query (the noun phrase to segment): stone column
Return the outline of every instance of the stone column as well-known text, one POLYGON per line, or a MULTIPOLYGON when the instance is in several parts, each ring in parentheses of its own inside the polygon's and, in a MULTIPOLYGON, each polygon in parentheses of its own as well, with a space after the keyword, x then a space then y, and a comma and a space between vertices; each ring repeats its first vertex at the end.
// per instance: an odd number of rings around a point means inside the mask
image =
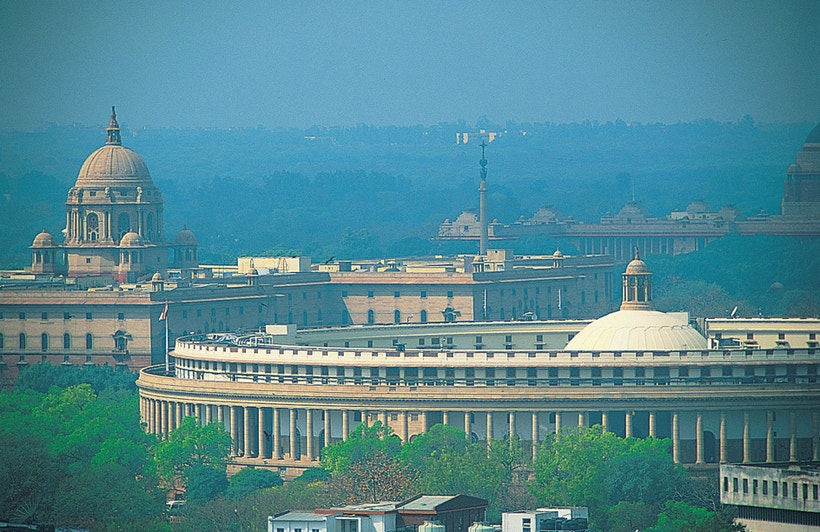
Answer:
POLYGON ((508 412, 509 441, 511 447, 516 436, 515 417, 516 415, 514 411, 508 412))
POLYGON ((816 462, 816 461, 820 461, 820 412, 815 410, 812 414, 812 460, 816 462))
POLYGON ((363 424, 366 428, 368 425, 368 414, 366 410, 362 410, 361 415, 361 424, 363 424))
POLYGON ((165 401, 162 401, 161 420, 161 426, 162 434, 163 438, 167 438, 168 434, 169 402, 165 401))
POLYGON ((680 443, 679 421, 679 417, 677 412, 673 412, 672 416, 672 429, 673 451, 673 462, 678 464, 681 463, 680 458, 680 449, 681 441, 680 443))
POLYGON ((296 414, 296 409, 289 409, 289 458, 292 460, 296 460, 297 448, 297 437, 296 414))
POLYGON ((766 411, 766 425, 767 429, 766 436, 766 462, 775 462, 774 430, 773 429, 773 425, 774 411, 766 411))
POLYGON ((537 452, 539 436, 539 416, 537 411, 533 411, 531 417, 532 417, 531 424, 532 456, 534 460, 537 452))
POLYGON ((609 413, 605 411, 602 411, 602 420, 603 432, 609 432, 609 413))
POLYGON ((402 411, 400 414, 400 437, 405 444, 409 441, 409 435, 408 418, 409 416, 407 411, 402 411))
POLYGON ((704 455, 703 425, 703 419, 702 412, 696 412, 696 464, 705 464, 704 455))
POLYGON ((633 436, 633 411, 625 411, 625 438, 629 438, 633 436))
POLYGON ((649 414, 648 425, 649 423, 649 436, 654 438, 657 437, 656 413, 654 411, 650 411, 649 414))
POLYGON ((472 432, 471 427, 471 416, 469 411, 464 411, 464 429, 466 434, 467 442, 471 441, 471 436, 472 432))
POLYGON ((243 456, 247 458, 251 457, 253 453, 252 444, 253 444, 251 418, 251 407, 243 407, 243 419, 244 423, 243 436, 243 456))
POLYGON ((427 432, 428 432, 430 427, 429 426, 428 416, 426 411, 422 411, 420 414, 422 423, 422 431, 426 433, 427 432))
POLYGON ((719 436, 720 440, 720 463, 726 463, 728 460, 728 451, 727 428, 726 412, 721 412, 720 417, 720 426, 719 430, 720 434, 719 436))
POLYGON ((587 425, 586 413, 583 411, 579 411, 578 416, 578 427, 586 427, 587 425))
POLYGON ((257 408, 257 431, 258 441, 257 458, 262 459, 267 457, 266 449, 265 422, 265 409, 259 405, 257 408))
POLYGON ((797 462, 798 459, 797 454, 797 423, 796 412, 792 410, 789 414, 790 422, 790 434, 789 457, 789 462, 797 462))
POLYGON ((224 421, 223 406, 221 405, 217 405, 216 408, 217 416, 217 420, 220 426, 224 429, 226 428, 225 425, 224 421))
POLYGON ((324 410, 324 427, 323 425, 324 432, 323 447, 329 446, 331 442, 331 410, 324 410))
POLYGON ((313 409, 306 409, 306 453, 308 461, 312 461, 314 456, 313 451, 313 409))
POLYGON ((743 457, 742 459, 743 463, 749 463, 751 460, 751 441, 750 430, 749 415, 748 411, 743 411, 743 424, 744 422, 743 431, 743 457))
POLYGON ((239 443, 238 439, 239 435, 238 418, 236 409, 238 408, 233 406, 229 407, 230 417, 230 434, 232 442, 232 451, 234 456, 239 456, 239 443))
POLYGON ((345 409, 342 412, 342 440, 347 442, 349 431, 349 411, 345 409))
POLYGON ((562 413, 560 412, 555 412, 555 433, 556 435, 560 434, 562 427, 562 413))
POLYGON ((381 422, 384 427, 389 427, 389 416, 387 411, 383 411, 379 413, 379 417, 381 422))
POLYGON ((182 403, 177 402, 176 404, 175 423, 175 428, 179 426, 179 425, 182 421, 184 417, 183 412, 183 408, 184 404, 182 403))
POLYGON ((486 417, 487 435, 486 433, 487 445, 489 446, 491 441, 493 438, 493 412, 489 411, 486 413, 486 417))
POLYGON ((449 415, 448 411, 444 410, 446 411, 442 411, 442 424, 446 426, 450 425, 449 424, 449 415))
POLYGON ((212 405, 206 405, 205 410, 205 421, 206 425, 209 425, 213 423, 213 412, 214 406, 212 405))
POLYGON ((281 442, 280 436, 281 426, 281 410, 278 408, 272 408, 272 445, 271 454, 273 459, 280 460, 282 456, 280 452, 281 442))

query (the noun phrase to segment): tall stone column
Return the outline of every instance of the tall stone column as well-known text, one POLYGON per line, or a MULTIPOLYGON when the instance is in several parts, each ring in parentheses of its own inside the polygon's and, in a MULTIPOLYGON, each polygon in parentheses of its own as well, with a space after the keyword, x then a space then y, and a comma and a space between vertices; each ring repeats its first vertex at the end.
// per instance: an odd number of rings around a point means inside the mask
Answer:
POLYGON ((446 411, 442 411, 442 424, 446 426, 449 426, 449 415, 448 411, 444 410, 446 411))
POLYGON ((389 427, 389 416, 387 411, 382 411, 379 413, 379 417, 381 422, 384 427, 389 427))
POLYGON ((323 447, 328 447, 331 443, 331 410, 324 410, 324 436, 323 447))
POLYGON ((703 425, 703 419, 702 412, 696 412, 696 464, 705 464, 704 455, 703 425))
POLYGON ((655 438, 657 437, 657 432, 656 411, 650 411, 649 414, 648 425, 649 423, 648 431, 649 429, 649 436, 655 438))
POLYGON ((774 411, 766 411, 766 426, 767 430, 766 435, 766 462, 775 462, 775 455, 774 434, 773 425, 774 411))
POLYGON ((510 446, 512 446, 514 441, 516 437, 516 433, 515 418, 516 415, 514 411, 510 411, 508 414, 509 439, 510 446))
POLYGON ((243 407, 243 415, 244 427, 243 434, 244 438, 243 449, 243 456, 246 458, 250 458, 253 454, 252 444, 253 446, 252 422, 251 424, 252 412, 251 407, 243 407))
POLYGON ((349 433, 349 411, 345 409, 342 412, 342 440, 347 441, 349 433))
POLYGON ((239 443, 238 439, 239 437, 238 416, 236 410, 237 407, 230 406, 228 411, 230 412, 230 434, 232 442, 232 451, 234 456, 239 456, 239 443))
POLYGON ((677 412, 673 412, 672 423, 673 456, 673 462, 678 464, 681 463, 680 456, 680 444, 681 446, 679 427, 679 417, 677 412))
POLYGON ((579 411, 578 416, 578 427, 586 427, 587 423, 586 412, 582 411, 579 411))
POLYGON ((206 405, 205 408, 205 421, 206 425, 209 425, 213 423, 213 415, 214 405, 206 405))
POLYGON ((609 432, 609 413, 605 411, 602 411, 602 420, 603 432, 609 432))
POLYGON ((267 457, 266 449, 265 422, 265 409, 259 405, 257 408, 257 434, 258 438, 257 447, 257 456, 260 460, 267 457))
POLYGON ((163 439, 167 438, 169 432, 168 428, 169 410, 169 403, 166 401, 162 401, 161 420, 162 433, 163 439))
POLYGON ((289 409, 289 458, 292 460, 296 460, 297 452, 297 437, 296 414, 296 409, 289 409))
POLYGON ((409 435, 408 418, 409 416, 407 411, 402 411, 400 414, 400 435, 402 442, 407 443, 409 440, 409 435))
POLYGON ((467 441, 471 441, 472 428, 471 427, 471 416, 469 411, 464 411, 464 428, 466 435, 467 441))
POLYGON ((202 413, 201 409, 202 405, 196 402, 195 407, 195 414, 196 420, 198 425, 202 425, 202 413))
POLYGON ((227 427, 225 427, 224 418, 224 412, 223 414, 224 407, 221 405, 217 405, 216 408, 217 416, 217 420, 220 426, 224 429, 227 427))
POLYGON ((422 411, 420 415, 421 417, 422 425, 422 429, 424 433, 428 432, 430 427, 429 424, 428 415, 426 411, 422 411))
POLYGON ((720 412, 720 426, 719 430, 720 434, 720 463, 727 463, 728 459, 728 451, 727 428, 727 421, 725 412, 720 412))
POLYGON ((175 427, 179 425, 182 421, 184 417, 183 409, 184 405, 183 403, 177 402, 176 405, 175 423, 175 427))
POLYGON ((531 423, 532 457, 534 460, 536 455, 538 446, 539 438, 539 416, 537 411, 533 411, 531 415, 531 423))
POLYGON ((493 412, 489 410, 486 414, 486 420, 487 432, 486 437, 488 447, 489 446, 494 434, 493 427, 493 412))
POLYGON ((560 434, 562 427, 562 413, 560 412, 555 412, 555 434, 558 435, 560 434))
POLYGON ((361 415, 361 424, 363 424, 366 428, 368 425, 368 413, 366 410, 362 410, 361 415))
POLYGON ((789 462, 797 462, 798 459, 797 454, 797 424, 796 413, 793 409, 789 414, 790 422, 790 435, 789 458, 789 462))
POLYGON ((308 461, 312 461, 314 456, 313 449, 313 409, 306 409, 306 454, 308 461))
POLYGON ((743 457, 742 459, 743 463, 749 463, 751 460, 751 441, 750 430, 749 415, 748 411, 743 411, 743 457))
POLYGON ((633 436, 633 411, 625 411, 625 438, 629 438, 633 436))
POLYGON ((271 454, 273 459, 278 460, 282 458, 282 453, 280 452, 281 444, 281 409, 274 407, 272 410, 272 445, 271 454))

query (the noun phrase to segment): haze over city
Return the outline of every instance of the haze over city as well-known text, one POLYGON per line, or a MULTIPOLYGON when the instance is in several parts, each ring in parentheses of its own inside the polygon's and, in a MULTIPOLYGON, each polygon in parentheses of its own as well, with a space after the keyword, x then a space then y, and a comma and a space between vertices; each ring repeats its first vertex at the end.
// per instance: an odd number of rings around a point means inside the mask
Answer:
POLYGON ((0 123, 2 129, 34 128, 48 124, 100 124, 102 105, 118 105, 128 127, 297 127, 367 124, 378 125, 436 124, 443 121, 474 120, 483 115, 494 121, 540 122, 625 121, 674 123, 702 119, 735 120, 748 115, 761 122, 814 121, 820 114, 817 86, 820 45, 816 38, 820 9, 817 1, 577 2, 241 3, 203 2, 43 2, 7 1, 0 4, 0 123))

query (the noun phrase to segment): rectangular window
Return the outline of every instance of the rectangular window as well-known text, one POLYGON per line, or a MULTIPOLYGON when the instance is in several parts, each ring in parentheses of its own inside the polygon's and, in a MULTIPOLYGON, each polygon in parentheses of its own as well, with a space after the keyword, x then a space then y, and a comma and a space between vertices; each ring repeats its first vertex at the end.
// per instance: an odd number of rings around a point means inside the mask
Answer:
POLYGON ((42 312, 41 317, 42 320, 44 321, 48 319, 48 313, 46 312, 42 312))
POLYGON ((348 296, 348 291, 346 290, 344 290, 341 292, 342 298, 347 298, 348 296))
POLYGON ((121 321, 125 319, 125 314, 124 312, 120 312, 118 313, 118 317, 117 319, 121 321))
POLYGON ((772 484, 772 494, 773 496, 777 496, 778 494, 778 483, 777 481, 773 481, 772 484))
POLYGON ((24 320, 26 319, 26 313, 24 312, 19 312, 19 319, 24 320))
POLYGON ((768 495, 768 482, 767 480, 763 480, 762 483, 762 495, 768 495))
POLYGON ((374 298, 374 292, 373 290, 369 290, 367 293, 367 297, 370 298, 374 298))
POLYGON ((738 493, 739 489, 739 485, 738 480, 736 477, 733 477, 733 491, 734 493, 738 493))
POLYGON ((420 295, 420 296, 422 299, 426 299, 427 297, 427 291, 425 290, 421 290, 420 295))
POLYGON ((494 386, 495 382, 494 380, 495 376, 495 368, 486 368, 485 371, 486 385, 489 386, 494 386))
POLYGON ((394 298, 400 298, 400 291, 394 291, 394 298))
POLYGON ((453 291, 447 291, 447 298, 453 298, 453 291))
POLYGON ((87 312, 86 315, 86 319, 88 320, 92 320, 93 318, 93 314, 91 312, 87 312))
POLYGON ((419 338, 418 341, 418 345, 420 346, 424 346, 425 344, 425 339, 423 338, 419 338))

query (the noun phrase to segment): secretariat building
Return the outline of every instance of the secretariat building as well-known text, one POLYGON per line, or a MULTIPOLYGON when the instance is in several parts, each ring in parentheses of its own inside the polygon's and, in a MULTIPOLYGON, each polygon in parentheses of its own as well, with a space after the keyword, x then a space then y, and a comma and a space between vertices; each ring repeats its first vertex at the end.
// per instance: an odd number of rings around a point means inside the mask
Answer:
POLYGON ((746 323, 746 338, 753 338, 758 327, 760 344, 754 349, 716 349, 730 327, 718 321, 710 340, 682 314, 665 314, 652 308, 652 275, 644 261, 636 256, 622 275, 621 309, 594 321, 566 320, 416 324, 319 328, 301 331, 289 326, 269 326, 266 332, 241 336, 220 334, 194 335, 178 339, 174 350, 175 368, 169 375, 161 365, 144 369, 138 378, 142 419, 149 431, 164 437, 186 416, 194 416, 202 423, 222 423, 231 435, 235 464, 273 467, 289 478, 316 464, 323 446, 346 439, 357 424, 381 421, 405 442, 439 422, 462 429, 475 441, 516 438, 529 450, 551 433, 597 424, 623 437, 671 437, 675 462, 698 465, 722 462, 796 462, 820 459, 820 389, 817 380, 816 334, 817 320, 746 323), (771 326, 782 328, 790 346, 778 345, 764 333, 771 326))

